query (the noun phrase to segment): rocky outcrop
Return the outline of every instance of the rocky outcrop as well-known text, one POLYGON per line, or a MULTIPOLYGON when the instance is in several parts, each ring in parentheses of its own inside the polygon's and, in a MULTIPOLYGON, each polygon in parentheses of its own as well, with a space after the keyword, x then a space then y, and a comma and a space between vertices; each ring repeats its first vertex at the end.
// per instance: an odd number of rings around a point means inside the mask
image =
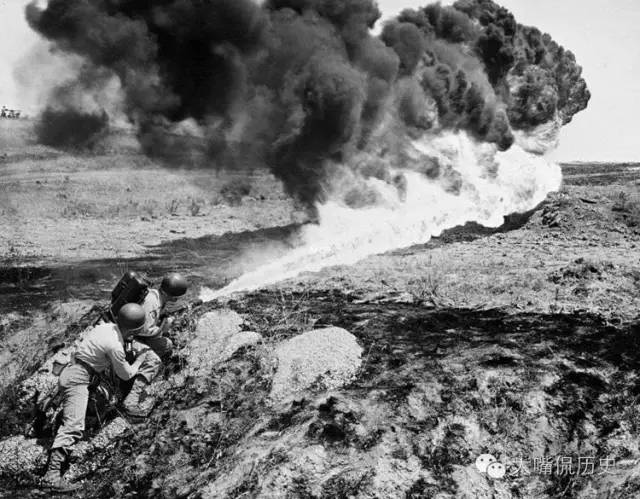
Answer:
MULTIPOLYGON (((240 330, 243 320, 237 313, 230 310, 216 310, 202 316, 197 325, 194 337, 181 352, 187 359, 187 366, 176 374, 152 384, 148 392, 161 399, 165 392, 173 387, 182 385, 187 377, 191 377, 202 383, 206 382, 208 372, 216 365, 228 359, 239 349, 245 346, 254 344, 261 340, 261 336, 254 332, 240 330)), ((20 434, 0 441, 0 476, 10 476, 16 478, 20 475, 28 476, 43 468, 46 461, 47 448, 34 438, 26 438, 20 434)), ((59 377, 53 373, 56 360, 65 361, 73 351, 76 343, 80 341, 86 330, 80 332, 76 340, 46 360, 34 374, 20 384, 18 402, 21 412, 29 413, 28 407, 55 391, 59 377)), ((72 460, 75 462, 68 471, 70 479, 87 474, 92 470, 92 463, 85 460, 85 456, 101 452, 123 435, 131 425, 122 417, 117 417, 101 427, 89 440, 79 442, 73 449, 72 460)), ((54 403, 47 413, 47 418, 52 418, 59 409, 54 403)))
MULTIPOLYGON (((40 443, 37 439, 29 438, 19 435, 0 441, 0 476, 10 476, 14 478, 27 477, 36 473, 46 465, 48 449, 40 443)), ((73 449, 71 457, 72 464, 68 470, 67 477, 72 480, 93 471, 96 466, 86 457, 103 451, 108 447, 116 442, 131 426, 123 417, 117 417, 102 428, 91 440, 79 442, 73 449)))
POLYGON ((335 327, 313 330, 287 340, 276 347, 275 354, 278 363, 272 386, 271 397, 275 402, 305 390, 314 385, 324 389, 333 389, 343 386, 354 378, 361 364, 362 349, 358 344, 355 337, 346 330, 335 327))
POLYGON ((0 477, 5 476, 19 477, 31 473, 36 469, 45 465, 47 457, 45 450, 42 446, 37 443, 36 439, 29 439, 21 435, 17 435, 0 441, 0 477))
POLYGON ((226 309, 218 309, 205 314, 198 320, 195 331, 195 336, 184 349, 182 353, 186 356, 187 364, 185 373, 194 376, 211 370, 215 365, 228 359, 240 348, 258 343, 262 337, 257 333, 250 331, 240 331, 245 320, 234 311, 226 309))
MULTIPOLYGON (((599 317, 585 314, 514 314, 497 310, 435 309, 404 303, 360 303, 335 295, 299 299, 296 312, 282 319, 282 298, 266 292, 240 304, 232 301, 233 310, 208 308, 179 318, 176 333, 177 352, 157 387, 158 402, 148 420, 132 428, 123 420, 115 419, 94 438, 77 445, 69 477, 82 481, 92 497, 315 498, 352 497, 358 499, 435 497, 439 499, 560 497, 568 489, 573 497, 588 499, 609 492, 611 497, 636 498, 640 489, 637 411, 629 396, 637 386, 637 350, 628 350, 631 328, 610 326, 599 317), (534 468, 537 458, 573 457, 574 474, 545 473, 534 468), (476 458, 489 452, 505 472, 498 477, 477 468, 476 458), (575 474, 578 456, 591 456, 595 464, 594 474, 575 474), (303 332, 310 322, 344 325, 303 332), (615 469, 605 468, 602 459, 615 460, 615 469), (242 328, 260 331, 263 338, 242 328), (260 344, 236 350, 259 340, 260 344)), ((0 452, 13 460, 4 475, 42 469, 44 449, 33 442, 15 436, 1 443, 0 452)))

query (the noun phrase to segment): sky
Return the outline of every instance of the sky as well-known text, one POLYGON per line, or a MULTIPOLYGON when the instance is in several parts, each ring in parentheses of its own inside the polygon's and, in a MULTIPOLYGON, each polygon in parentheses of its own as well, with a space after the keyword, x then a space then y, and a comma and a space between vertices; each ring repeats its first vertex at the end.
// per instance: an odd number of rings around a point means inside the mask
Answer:
MULTIPOLYGON (((588 108, 575 116, 572 122, 562 129, 559 148, 550 154, 552 158, 559 161, 585 160, 590 161, 640 161, 640 0, 496 0, 510 10, 520 24, 533 25, 550 34, 556 41, 575 54, 592 95, 588 108)), ((31 31, 24 19, 24 7, 28 2, 24 0, 0 0, 0 104, 11 108, 26 109, 30 105, 21 96, 20 89, 13 76, 15 67, 38 42, 38 36, 31 31)), ((392 17, 405 8, 418 7, 429 2, 405 0, 377 0, 384 18, 392 17)), ((42 77, 34 67, 32 78, 42 77)))

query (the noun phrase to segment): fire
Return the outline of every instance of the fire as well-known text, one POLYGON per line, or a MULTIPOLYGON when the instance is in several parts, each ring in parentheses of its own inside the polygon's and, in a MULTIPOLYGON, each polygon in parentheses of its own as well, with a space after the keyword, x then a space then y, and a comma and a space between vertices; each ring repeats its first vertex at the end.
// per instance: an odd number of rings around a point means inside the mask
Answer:
POLYGON ((382 202, 374 206, 356 209, 334 200, 318 205, 319 224, 306 226, 301 236, 302 244, 279 259, 245 274, 220 290, 202 289, 200 297, 203 301, 209 301, 242 291, 251 291, 279 281, 292 278, 304 272, 315 272, 329 266, 353 264, 369 256, 425 242, 447 229, 472 221, 488 227, 498 227, 503 223, 505 215, 530 210, 542 202, 549 193, 558 189, 561 184, 561 171, 559 166, 540 156, 529 153, 517 144, 505 152, 498 151, 494 145, 475 142, 464 132, 446 134, 434 139, 421 139, 411 143, 412 153, 419 161, 421 155, 435 156, 450 168, 447 175, 431 179, 416 171, 406 170, 402 172, 407 181, 404 196, 383 181, 368 179, 370 185, 378 190, 382 202), (459 189, 451 190, 447 181, 452 177, 458 178, 459 189))

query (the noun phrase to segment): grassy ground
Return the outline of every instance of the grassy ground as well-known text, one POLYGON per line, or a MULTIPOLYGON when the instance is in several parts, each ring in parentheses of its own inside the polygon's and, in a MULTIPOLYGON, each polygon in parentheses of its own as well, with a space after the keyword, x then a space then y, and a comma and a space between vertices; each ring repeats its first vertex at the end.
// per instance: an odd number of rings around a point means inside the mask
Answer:
POLYGON ((125 135, 97 151, 72 154, 67 154, 29 142, 31 122, 7 122, 2 120, 0 133, 0 225, 6 228, 0 235, 0 260, 8 263, 57 264, 61 262, 103 258, 128 258, 140 256, 148 246, 171 240, 284 225, 300 220, 303 215, 296 210, 275 179, 263 170, 239 174, 219 171, 214 164, 210 170, 192 170, 186 162, 182 168, 166 168, 145 157, 130 144, 131 138, 125 135))
MULTIPOLYGON (((167 387, 151 418, 90 458, 82 497, 372 497, 452 498, 639 497, 640 454, 637 368, 640 364, 637 342, 640 304, 640 215, 637 174, 622 169, 568 165, 566 185, 531 213, 511 220, 496 231, 470 225, 450 231, 426 244, 368 258, 350 267, 335 267, 277 284, 265 290, 199 306, 178 316, 174 339, 178 346, 188 345, 200 316, 223 305, 243 315, 243 329, 260 332, 264 340, 177 387, 171 383, 185 369, 183 357, 174 357, 162 378, 167 387), (273 373, 271 352, 276 344, 306 330, 331 323, 354 333, 365 352, 358 377, 342 390, 327 392, 318 387, 276 407, 267 400, 273 373), (598 472, 588 476, 535 471, 533 458, 595 456, 598 472), (511 464, 509 478, 495 482, 474 471, 473 460, 486 451, 511 464), (616 473, 602 473, 603 458, 615 459, 616 473), (527 470, 515 471, 516 459, 525 458, 527 470)), ((145 257, 148 243, 163 241, 177 259, 204 259, 204 245, 214 246, 207 256, 214 265, 232 265, 217 249, 236 251, 227 239, 191 239, 206 235, 283 225, 302 218, 271 177, 258 173, 248 185, 228 176, 208 172, 164 170, 138 154, 125 134, 95 153, 70 155, 28 144, 28 126, 23 124, 22 132, 2 135, 0 219, 11 235, 0 234, 3 264, 81 265, 84 258, 145 257)), ((49 296, 49 302, 35 310, 5 314, 0 321, 0 415, 5 423, 2 435, 16 434, 22 422, 14 408, 16 381, 35 369, 56 342, 65 340, 91 301, 49 296)), ((47 285, 47 276, 25 276, 28 286, 47 285)))
POLYGON ((453 230, 423 245, 369 258, 351 267, 336 267, 277 287, 347 290, 366 300, 405 300, 437 306, 479 308, 500 308, 515 312, 526 311, 542 313, 589 311, 619 320, 635 318, 640 310, 640 233, 637 196, 638 188, 632 185, 619 184, 604 186, 565 186, 560 193, 553 194, 521 227, 510 230, 490 231, 474 226, 453 230))

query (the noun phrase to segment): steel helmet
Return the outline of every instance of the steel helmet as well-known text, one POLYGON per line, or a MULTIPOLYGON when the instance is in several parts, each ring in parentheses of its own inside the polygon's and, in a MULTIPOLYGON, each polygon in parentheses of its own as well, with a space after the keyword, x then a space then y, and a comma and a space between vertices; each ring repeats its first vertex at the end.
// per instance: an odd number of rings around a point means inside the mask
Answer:
POLYGON ((171 273, 163 278, 160 289, 170 296, 175 297, 181 296, 185 294, 188 288, 188 284, 185 278, 181 275, 177 273, 171 273))
POLYGON ((127 331, 134 331, 142 328, 146 321, 146 315, 144 309, 139 304, 133 303, 127 303, 121 307, 118 313, 117 322, 119 327, 127 331))

